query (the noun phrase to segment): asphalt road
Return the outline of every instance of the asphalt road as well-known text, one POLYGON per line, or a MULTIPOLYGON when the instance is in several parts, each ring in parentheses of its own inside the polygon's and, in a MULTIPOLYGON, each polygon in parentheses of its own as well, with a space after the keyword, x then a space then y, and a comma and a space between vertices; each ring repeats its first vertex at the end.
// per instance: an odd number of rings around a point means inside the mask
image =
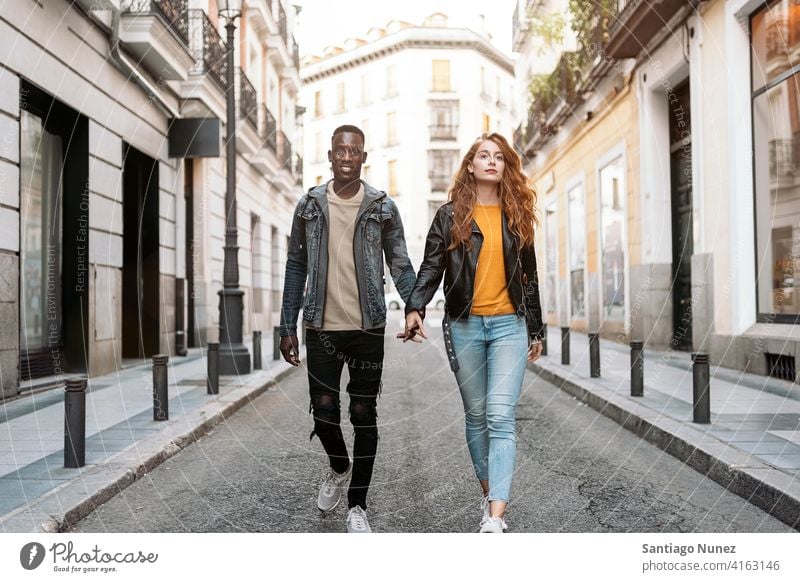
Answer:
MULTIPOLYGON (((517 412, 518 425, 517 466, 507 518, 511 532, 789 532, 794 530, 707 478, 528 372, 517 412)), ((72 531, 89 532, 343 532, 345 527, 345 502, 325 516, 316 507, 316 494, 327 465, 319 440, 308 441, 311 428, 305 371, 301 368, 215 429, 82 520, 72 531)), ((367 513, 373 530, 383 532, 468 532, 478 530, 480 490, 472 472, 464 437, 463 411, 454 378, 447 365, 434 312, 427 326, 432 339, 424 345, 401 344, 387 331, 384 385, 378 408, 381 437, 367 513)), ((345 439, 352 442, 352 431, 345 421, 345 439)), ((395 312, 392 328, 400 324, 395 312)))

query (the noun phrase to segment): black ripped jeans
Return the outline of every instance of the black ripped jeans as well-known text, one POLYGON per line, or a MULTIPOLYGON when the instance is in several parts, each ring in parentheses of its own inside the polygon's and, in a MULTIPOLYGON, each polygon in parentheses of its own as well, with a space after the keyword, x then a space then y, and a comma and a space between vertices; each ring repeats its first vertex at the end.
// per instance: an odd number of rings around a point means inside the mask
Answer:
POLYGON ((354 430, 353 470, 348 493, 348 507, 360 506, 366 510, 366 497, 373 470, 378 438, 376 405, 381 386, 384 351, 384 328, 370 330, 340 331, 306 330, 307 363, 311 404, 314 420, 314 430, 311 435, 317 434, 329 458, 331 468, 340 474, 348 468, 348 455, 341 429, 340 383, 343 367, 347 364, 350 378, 347 389, 350 398, 349 414, 354 430))

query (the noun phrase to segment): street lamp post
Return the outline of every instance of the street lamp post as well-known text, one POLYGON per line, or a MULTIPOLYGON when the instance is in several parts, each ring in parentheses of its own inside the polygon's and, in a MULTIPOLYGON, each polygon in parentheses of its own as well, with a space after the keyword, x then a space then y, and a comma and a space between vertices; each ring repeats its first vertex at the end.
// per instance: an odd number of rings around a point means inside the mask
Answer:
POLYGON ((220 326, 219 331, 219 373, 223 375, 244 374, 250 373, 250 358, 248 350, 242 343, 243 333, 243 290, 239 288, 238 245, 237 241, 236 170, 234 63, 234 43, 235 19, 241 15, 241 0, 218 0, 219 16, 225 18, 227 35, 226 54, 227 69, 226 74, 226 155, 227 159, 225 209, 226 224, 224 254, 223 288, 220 292, 219 311, 220 326))

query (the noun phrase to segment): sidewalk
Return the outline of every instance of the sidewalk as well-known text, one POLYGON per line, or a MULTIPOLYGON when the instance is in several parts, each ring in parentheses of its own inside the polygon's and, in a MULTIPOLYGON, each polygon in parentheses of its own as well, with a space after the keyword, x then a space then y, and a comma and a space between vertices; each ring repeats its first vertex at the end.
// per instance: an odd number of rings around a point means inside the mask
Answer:
POLYGON ((692 364, 690 354, 679 352, 656 352, 645 348, 643 397, 630 397, 630 349, 622 344, 601 339, 601 378, 590 378, 589 343, 587 334, 570 332, 570 365, 561 365, 561 331, 551 326, 548 335, 548 354, 529 366, 532 370, 583 402, 789 525, 800 530, 800 386, 782 380, 711 366, 711 425, 695 424, 692 419, 692 364))
POLYGON ((0 405, 0 532, 63 532, 94 509, 222 422, 237 410, 271 387, 293 368, 282 360, 272 361, 271 341, 262 341, 263 369, 242 377, 220 376, 219 395, 206 395, 206 359, 201 348, 189 350, 188 357, 171 357, 168 366, 169 390, 169 421, 153 421, 152 366, 144 364, 89 379, 86 396, 86 429, 85 466, 79 469, 64 469, 64 389, 55 389, 25 397, 0 405))

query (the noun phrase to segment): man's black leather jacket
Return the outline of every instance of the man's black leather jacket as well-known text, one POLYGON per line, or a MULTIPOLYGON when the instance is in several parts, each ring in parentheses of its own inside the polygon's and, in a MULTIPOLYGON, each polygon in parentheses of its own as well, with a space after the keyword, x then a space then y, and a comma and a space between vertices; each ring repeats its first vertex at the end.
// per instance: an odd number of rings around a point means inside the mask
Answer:
MULTIPOLYGON (((472 248, 466 251, 465 244, 448 251, 451 240, 450 234, 453 221, 453 206, 451 202, 442 206, 437 212, 430 228, 426 242, 425 255, 411 295, 406 305, 406 313, 416 310, 424 314, 424 308, 432 299, 444 275, 445 311, 450 318, 467 318, 471 312, 477 261, 483 240, 483 235, 475 222, 472 223, 472 248)), ((531 340, 540 339, 543 331, 543 323, 540 301, 536 258, 533 246, 520 247, 516 236, 508 230, 507 217, 503 213, 502 228, 505 270, 510 299, 517 309, 517 316, 526 318, 528 333, 531 340)))

